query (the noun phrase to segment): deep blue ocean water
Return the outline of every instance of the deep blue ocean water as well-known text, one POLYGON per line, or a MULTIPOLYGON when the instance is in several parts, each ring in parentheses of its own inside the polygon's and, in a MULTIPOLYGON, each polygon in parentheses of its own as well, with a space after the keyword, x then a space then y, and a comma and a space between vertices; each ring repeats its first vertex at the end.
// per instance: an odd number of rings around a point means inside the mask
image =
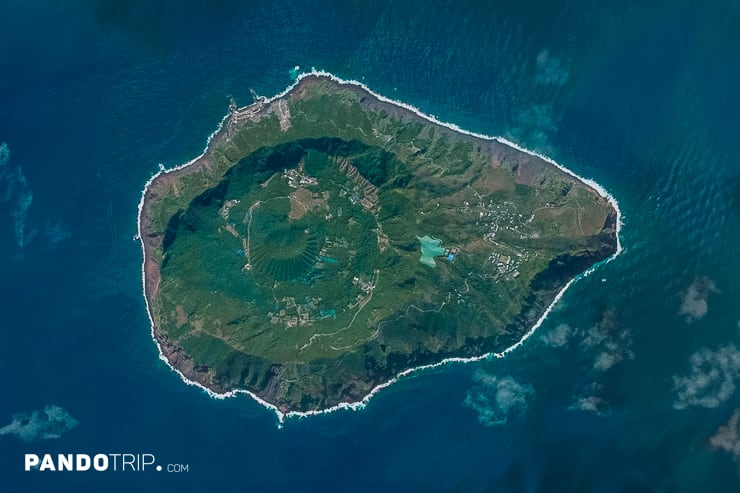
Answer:
POLYGON ((500 2, 318 2, 81 0, 60 2, 6 0, 0 4, 0 144, 0 264, 0 492, 95 491, 335 491, 740 491, 740 429, 730 420, 740 407, 740 220, 740 3, 733 0, 706 2, 599 2, 588 0, 500 2), (624 214, 623 255, 574 285, 535 336, 506 359, 426 371, 382 391, 362 412, 340 412, 276 426, 276 417, 245 397, 218 402, 184 383, 157 358, 141 293, 140 244, 133 240, 140 189, 161 163, 174 166, 197 155, 226 111, 230 94, 242 105, 251 102, 250 89, 269 96, 287 87, 294 66, 328 70, 471 130, 505 137, 549 155, 580 174, 594 178, 616 196, 624 214), (23 453, 154 453, 159 463, 188 464, 190 472, 64 473, 23 472, 23 453))

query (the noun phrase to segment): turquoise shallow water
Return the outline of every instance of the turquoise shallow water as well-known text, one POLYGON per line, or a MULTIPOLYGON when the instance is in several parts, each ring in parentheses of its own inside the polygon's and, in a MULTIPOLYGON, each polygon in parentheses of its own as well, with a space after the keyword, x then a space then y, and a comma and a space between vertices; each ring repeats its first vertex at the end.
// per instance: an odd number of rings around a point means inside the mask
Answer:
POLYGON ((0 327, 0 491, 129 491, 133 488, 190 491, 217 486, 252 491, 329 491, 351 486, 360 491, 738 491, 739 458, 724 448, 739 447, 728 432, 710 441, 740 406, 740 292, 738 256, 740 197, 740 95, 740 3, 726 0, 700 5, 689 2, 623 2, 613 6, 583 0, 560 2, 376 2, 370 7, 363 2, 158 2, 81 0, 65 7, 50 2, 6 1, 0 8, 0 142, 6 142, 10 157, 0 152, 0 327), (290 84, 294 66, 323 68, 473 131, 503 136, 549 155, 580 174, 594 178, 618 198, 625 218, 623 255, 574 285, 535 336, 505 359, 433 370, 399 382, 373 399, 367 409, 290 422, 278 430, 274 416, 246 398, 216 401, 183 384, 156 356, 140 291, 140 247, 133 239, 140 189, 160 164, 175 165, 197 155, 226 110, 229 94, 245 105, 252 89, 270 96, 290 84), (149 452, 165 463, 189 463, 190 472, 30 474, 21 470, 24 452, 149 452), (52 431, 42 423, 49 405, 59 405, 78 425, 60 418, 52 431), (35 419, 13 419, 17 413, 35 411, 35 419), (57 439, 41 439, 44 430, 63 435, 57 439))

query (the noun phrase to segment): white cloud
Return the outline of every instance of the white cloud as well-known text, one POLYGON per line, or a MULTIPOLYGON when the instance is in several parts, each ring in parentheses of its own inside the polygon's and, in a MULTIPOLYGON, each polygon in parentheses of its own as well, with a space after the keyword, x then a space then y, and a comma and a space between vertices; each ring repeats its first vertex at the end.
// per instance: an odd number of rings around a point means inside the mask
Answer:
POLYGON ((599 382, 594 382, 584 388, 582 393, 576 396, 573 403, 569 407, 569 409, 574 410, 593 413, 602 416, 610 414, 611 410, 609 404, 606 399, 602 396, 603 392, 603 387, 599 382))
POLYGON ((0 201, 4 202, 8 202, 12 204, 11 212, 14 222, 14 229, 17 246, 22 249, 32 238, 36 232, 26 232, 26 222, 27 212, 33 200, 33 195, 31 191, 21 167, 13 165, 10 158, 10 152, 7 144, 3 143, 0 146, 0 201))
POLYGON ((492 426, 505 424, 510 419, 524 414, 529 402, 534 395, 534 390, 530 385, 521 383, 510 376, 500 377, 489 374, 479 369, 474 375, 475 384, 468 392, 463 404, 478 412, 478 421, 485 426, 492 426))
POLYGON ((560 347, 564 346, 568 343, 570 338, 576 331, 566 324, 561 324, 553 329, 545 333, 541 339, 543 343, 550 347, 560 347))
POLYGON ((43 233, 43 235, 49 243, 53 245, 58 243, 70 237, 71 233, 67 230, 64 227, 61 223, 47 223, 43 233))
POLYGON ((557 130, 557 120, 553 112, 552 106, 548 104, 537 104, 529 107, 517 114, 516 118, 517 126, 514 130, 529 139, 543 145, 547 144, 547 138, 557 130))
POLYGON ((570 69, 568 65, 560 59, 550 55, 549 50, 545 49, 538 54, 536 58, 536 67, 535 82, 542 85, 550 85, 561 86, 565 84, 569 77, 570 69))
POLYGON ((706 277, 697 277, 682 295, 682 302, 679 310, 679 314, 685 316, 687 322, 690 323, 704 317, 708 311, 708 298, 710 293, 717 293, 719 292, 714 282, 710 279, 706 277))
POLYGON ((691 369, 689 376, 673 376, 674 388, 677 395, 674 404, 675 409, 684 409, 691 406, 697 406, 709 408, 715 408, 731 397, 735 390, 735 380, 740 374, 740 352, 735 345, 729 345, 714 351, 704 348, 691 355, 690 360, 691 369))
POLYGON ((595 359, 594 364, 594 368, 601 371, 605 371, 611 368, 619 362, 621 361, 621 355, 615 353, 601 352, 595 359))
POLYGON ((531 146, 541 151, 546 152, 550 149, 550 136, 554 134, 557 130, 560 117, 555 115, 551 104, 534 104, 519 111, 515 117, 515 124, 510 130, 510 134, 511 138, 524 142, 531 146))
POLYGON ((600 374, 613 368, 624 361, 633 359, 635 355, 632 349, 632 339, 630 331, 619 323, 614 310, 608 309, 603 312, 599 321, 587 330, 578 329, 572 330, 573 334, 577 334, 583 354, 590 358, 593 371, 589 373, 596 381, 575 393, 568 409, 594 413, 600 416, 612 414, 611 404, 606 397, 602 386, 599 382, 602 378, 600 374))
POLYGON ((740 409, 736 409, 728 422, 724 425, 720 426, 714 436, 710 437, 710 444, 715 448, 723 450, 732 454, 736 460, 740 460, 740 409))
POLYGON ((549 331, 543 333, 541 340, 545 345, 556 348, 565 346, 571 342, 576 336, 583 335, 580 343, 583 349, 590 350, 595 354, 593 368, 600 371, 606 371, 622 361, 634 358, 634 354, 631 348, 632 340, 628 330, 618 325, 613 311, 606 310, 597 324, 587 330, 572 328, 566 324, 561 324, 549 331))
POLYGON ((634 358, 634 354, 631 348, 632 340, 629 331, 623 328, 618 325, 614 314, 611 310, 607 310, 603 315, 600 322, 587 331, 582 343, 585 348, 594 349, 598 352, 594 358, 593 368, 600 371, 606 371, 623 361, 634 358))
POLYGON ((33 441, 43 439, 51 439, 58 438, 63 434, 77 426, 78 422, 73 418, 61 407, 54 405, 48 405, 41 411, 34 411, 30 414, 26 413, 20 413, 13 416, 13 421, 0 429, 0 436, 5 435, 14 435, 25 441, 33 441))
POLYGON ((570 409, 578 410, 586 412, 590 412, 602 416, 608 413, 608 406, 606 402, 603 398, 593 395, 579 397, 570 407, 570 409))

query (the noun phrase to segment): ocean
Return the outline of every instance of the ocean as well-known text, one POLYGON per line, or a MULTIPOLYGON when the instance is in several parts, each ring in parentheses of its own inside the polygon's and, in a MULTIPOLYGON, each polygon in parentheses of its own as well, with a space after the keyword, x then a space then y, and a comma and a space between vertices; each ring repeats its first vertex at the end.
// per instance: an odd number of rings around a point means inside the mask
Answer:
POLYGON ((322 2, 79 0, 69 3, 5 0, 0 7, 0 272, 0 492, 103 491, 328 491, 621 491, 740 491, 740 306, 739 215, 740 211, 740 3, 733 0, 711 2, 476 1, 322 2), (280 428, 275 415, 245 396, 219 401, 184 383, 160 360, 151 335, 141 287, 141 248, 135 239, 137 207, 143 185, 163 165, 171 167, 196 157, 226 112, 230 95, 242 106, 252 101, 250 90, 271 97, 292 83, 296 73, 315 68, 365 83, 371 89, 471 131, 500 136, 547 155, 582 176, 593 178, 616 197, 624 216, 622 255, 572 286, 535 334, 503 359, 448 366, 414 374, 377 394, 364 409, 291 420, 280 428), (26 454, 152 453, 159 464, 187 466, 187 472, 25 472, 26 454))

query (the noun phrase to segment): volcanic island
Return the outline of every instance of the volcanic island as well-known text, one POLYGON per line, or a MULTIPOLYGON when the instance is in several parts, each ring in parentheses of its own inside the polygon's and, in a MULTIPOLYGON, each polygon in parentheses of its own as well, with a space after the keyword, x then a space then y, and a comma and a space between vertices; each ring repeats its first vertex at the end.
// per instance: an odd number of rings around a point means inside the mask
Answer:
POLYGON ((144 189, 139 209, 139 236, 144 250, 143 283, 153 334, 162 356, 186 381, 200 385, 216 396, 246 392, 283 415, 315 413, 364 401, 378 388, 415 369, 452 360, 483 357, 515 346, 543 316, 573 278, 618 251, 619 211, 599 187, 544 159, 502 141, 464 132, 369 91, 366 87, 314 72, 300 77, 294 85, 273 99, 257 97, 253 104, 239 109, 234 103, 202 155, 187 164, 155 175, 144 189))

